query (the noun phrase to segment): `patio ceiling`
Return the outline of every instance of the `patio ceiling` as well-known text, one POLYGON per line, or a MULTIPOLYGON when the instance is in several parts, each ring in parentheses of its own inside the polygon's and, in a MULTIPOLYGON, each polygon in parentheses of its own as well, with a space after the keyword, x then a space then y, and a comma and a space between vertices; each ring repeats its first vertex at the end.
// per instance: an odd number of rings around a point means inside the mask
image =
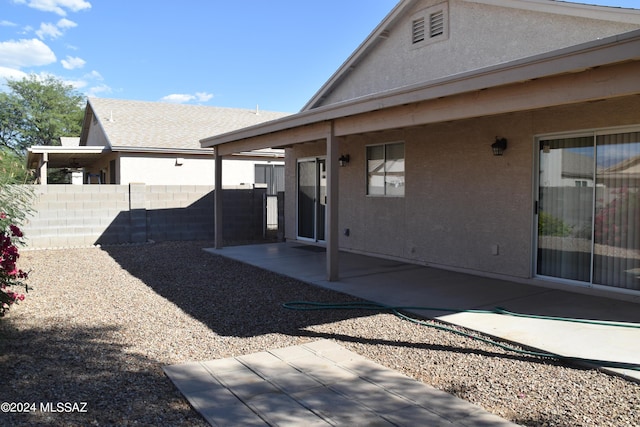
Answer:
POLYGON ((48 146, 35 146, 28 149, 27 167, 31 169, 35 169, 39 167, 43 160, 46 159, 48 168, 78 168, 87 167, 91 165, 106 153, 110 151, 107 147, 100 146, 82 147, 48 146))

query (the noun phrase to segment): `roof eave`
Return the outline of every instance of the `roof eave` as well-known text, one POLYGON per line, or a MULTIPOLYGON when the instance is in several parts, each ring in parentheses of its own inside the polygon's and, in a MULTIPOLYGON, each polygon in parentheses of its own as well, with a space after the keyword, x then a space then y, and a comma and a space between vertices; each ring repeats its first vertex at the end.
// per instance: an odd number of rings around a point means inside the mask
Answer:
POLYGON ((630 32, 538 55, 455 75, 416 85, 409 86, 309 110, 266 123, 206 138, 200 141, 202 147, 209 147, 325 121, 374 111, 410 103, 451 96, 555 75, 573 73, 600 66, 633 60, 640 60, 640 29, 630 32))
POLYGON ((213 154, 213 150, 208 147, 197 149, 173 148, 151 147, 140 147, 118 146, 111 147, 111 151, 116 152, 141 153, 170 154, 193 155, 204 155, 209 156, 213 154))
MULTIPOLYGON (((463 0, 469 2, 504 7, 516 8, 526 10, 559 14, 592 19, 597 19, 625 23, 638 23, 640 19, 640 10, 635 9, 592 5, 552 0, 463 0)), ((348 58, 329 79, 313 96, 303 107, 301 111, 305 111, 315 108, 349 73, 362 59, 371 50, 382 40, 388 37, 388 33, 396 22, 415 4, 416 0, 407 0, 399 2, 394 8, 355 51, 348 58)))

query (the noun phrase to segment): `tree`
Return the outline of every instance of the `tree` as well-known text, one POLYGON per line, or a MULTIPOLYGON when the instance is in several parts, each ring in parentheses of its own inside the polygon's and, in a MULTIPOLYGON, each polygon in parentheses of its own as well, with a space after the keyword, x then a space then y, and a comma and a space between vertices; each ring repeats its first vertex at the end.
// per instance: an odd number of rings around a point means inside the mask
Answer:
POLYGON ((24 157, 27 148, 36 145, 59 145, 59 137, 80 135, 84 111, 83 106, 83 97, 75 91, 73 87, 53 77, 48 77, 42 80, 32 75, 21 80, 6 80, 11 93, 0 93, 0 145, 24 157))
MULTIPOLYGON (((5 147, 0 147, 0 191, 4 191, 1 185, 8 184, 25 184, 33 181, 32 171, 27 170, 26 163, 23 155, 18 154, 11 150, 5 147)), ((0 201, 2 201, 2 195, 0 195, 0 201)))

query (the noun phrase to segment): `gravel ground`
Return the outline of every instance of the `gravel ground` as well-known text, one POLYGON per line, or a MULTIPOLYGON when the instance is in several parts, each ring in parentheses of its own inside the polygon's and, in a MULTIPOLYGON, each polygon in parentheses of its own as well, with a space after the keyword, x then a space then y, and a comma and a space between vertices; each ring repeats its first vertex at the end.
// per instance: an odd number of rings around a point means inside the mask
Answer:
POLYGON ((640 426, 640 385, 598 372, 515 354, 454 334, 415 325, 388 314, 356 311, 291 311, 280 307, 283 302, 295 300, 342 302, 356 300, 349 296, 312 286, 202 251, 201 247, 213 247, 213 242, 171 242, 137 246, 23 251, 18 266, 31 271, 32 290, 21 304, 13 307, 0 322, 0 367, 3 374, 0 402, 33 402, 38 410, 31 413, 0 413, 0 425, 90 426, 101 425, 206 426, 205 422, 188 404, 160 369, 164 365, 236 356, 326 338, 368 358, 476 404, 500 416, 525 426, 640 426), (86 412, 40 412, 41 404, 74 403, 86 412))

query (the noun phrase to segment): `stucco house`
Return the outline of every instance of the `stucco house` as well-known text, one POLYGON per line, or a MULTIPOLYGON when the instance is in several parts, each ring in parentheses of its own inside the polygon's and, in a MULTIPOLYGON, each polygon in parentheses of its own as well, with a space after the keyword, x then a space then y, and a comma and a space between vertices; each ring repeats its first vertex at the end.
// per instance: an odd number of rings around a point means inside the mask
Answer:
MULTIPOLYGON (((217 107, 99 98, 88 98, 80 139, 63 138, 61 146, 35 146, 30 148, 28 154, 28 166, 38 171, 40 183, 46 184, 47 168, 66 168, 75 173, 74 184, 115 184, 144 183, 148 185, 210 185, 214 179, 213 149, 200 147, 199 141, 202 137, 223 133, 283 117, 287 113, 217 107)), ((267 169, 278 167, 278 173, 282 173, 283 150, 261 150, 251 153, 238 153, 237 160, 227 159, 222 184, 226 186, 256 183, 256 173, 266 174, 267 169), (256 169, 256 164, 265 166, 256 169)))
MULTIPOLYGON (((348 251, 512 281, 635 298, 640 295, 640 189, 637 162, 640 151, 640 10, 603 7, 546 0, 402 0, 296 115, 201 140, 202 147, 215 147, 217 164, 237 152, 268 147, 286 147, 286 239, 327 246, 327 280, 339 278, 339 251, 348 251)), ((216 215, 216 227, 220 230, 225 218, 216 215)), ((223 201, 216 199, 218 213, 223 201)))

